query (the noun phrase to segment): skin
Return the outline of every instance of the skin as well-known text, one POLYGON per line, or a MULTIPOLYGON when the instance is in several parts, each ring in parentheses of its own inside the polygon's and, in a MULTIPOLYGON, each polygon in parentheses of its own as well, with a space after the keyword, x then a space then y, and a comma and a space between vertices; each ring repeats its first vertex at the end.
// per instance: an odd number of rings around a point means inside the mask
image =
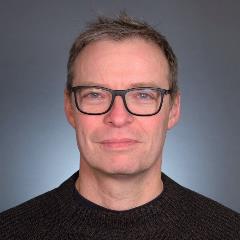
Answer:
MULTIPOLYGON (((114 210, 127 210, 145 204, 159 195, 164 188, 161 178, 161 168, 163 148, 167 131, 173 127, 178 121, 180 116, 180 95, 171 101, 170 95, 165 95, 161 112, 153 116, 146 117, 134 116, 127 112, 120 96, 116 97, 113 107, 109 112, 103 115, 92 116, 81 113, 76 109, 73 99, 65 89, 65 111, 67 119, 75 130, 79 150, 81 154, 81 167, 79 171, 79 177, 76 182, 76 187, 80 194, 91 201, 106 208, 114 210)), ((156 44, 140 39, 129 39, 118 42, 109 40, 101 40, 90 44, 84 48, 77 58, 74 65, 74 73, 73 86, 82 85, 98 85, 113 89, 126 89, 138 86, 151 86, 169 89, 169 69, 166 58, 156 44)))

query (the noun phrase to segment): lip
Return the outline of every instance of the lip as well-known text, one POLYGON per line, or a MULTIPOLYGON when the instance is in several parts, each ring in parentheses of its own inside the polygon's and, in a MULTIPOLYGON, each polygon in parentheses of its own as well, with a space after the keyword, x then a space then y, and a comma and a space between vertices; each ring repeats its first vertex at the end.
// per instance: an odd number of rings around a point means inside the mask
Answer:
POLYGON ((100 144, 104 147, 110 149, 127 149, 132 147, 139 143, 140 142, 134 139, 124 138, 121 139, 109 139, 101 141, 100 144))

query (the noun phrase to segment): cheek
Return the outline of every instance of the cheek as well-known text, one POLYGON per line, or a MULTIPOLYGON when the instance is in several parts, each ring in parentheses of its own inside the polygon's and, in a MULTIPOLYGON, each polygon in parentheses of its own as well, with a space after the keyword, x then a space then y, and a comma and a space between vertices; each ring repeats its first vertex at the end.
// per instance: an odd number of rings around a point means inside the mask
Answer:
POLYGON ((167 118, 162 116, 156 115, 157 116, 152 116, 151 118, 144 120, 144 118, 142 124, 142 128, 150 138, 158 138, 166 132, 168 124, 167 118))
POLYGON ((83 115, 78 114, 75 119, 76 125, 76 127, 75 127, 77 139, 79 150, 81 149, 82 150, 88 147, 89 145, 89 140, 92 133, 96 127, 99 120, 94 120, 94 116, 83 115))
POLYGON ((168 119, 165 117, 163 117, 167 115, 161 115, 163 116, 156 115, 151 118, 147 119, 147 121, 142 122, 142 128, 144 131, 148 139, 147 138, 148 145, 150 149, 149 149, 152 153, 157 151, 161 151, 162 148, 164 143, 167 129, 168 123, 168 119))

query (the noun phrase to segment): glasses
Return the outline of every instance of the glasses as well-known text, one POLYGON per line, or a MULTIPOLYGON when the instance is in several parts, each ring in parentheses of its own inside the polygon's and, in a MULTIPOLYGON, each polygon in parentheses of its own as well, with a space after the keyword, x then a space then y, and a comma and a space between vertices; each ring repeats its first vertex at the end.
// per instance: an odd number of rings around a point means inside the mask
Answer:
POLYGON ((128 112, 134 115, 139 116, 151 116, 157 114, 161 109, 163 101, 164 96, 171 93, 171 90, 161 89, 163 88, 143 87, 134 88, 123 90, 113 90, 108 88, 97 86, 76 86, 71 88, 71 90, 74 94, 75 102, 77 109, 81 112, 85 114, 92 115, 99 115, 107 113, 113 105, 116 96, 120 96, 122 99, 125 107, 128 112))

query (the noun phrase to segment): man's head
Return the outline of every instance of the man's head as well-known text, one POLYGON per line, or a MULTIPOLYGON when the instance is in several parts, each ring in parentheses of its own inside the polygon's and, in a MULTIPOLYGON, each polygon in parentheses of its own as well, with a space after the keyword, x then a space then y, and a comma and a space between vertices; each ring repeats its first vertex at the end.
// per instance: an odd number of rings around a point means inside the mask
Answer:
MULTIPOLYGON (((167 130, 171 128, 177 123, 180 113, 180 101, 176 78, 177 66, 175 57, 165 38, 147 25, 135 21, 123 15, 121 18, 116 20, 108 19, 100 19, 94 24, 90 25, 89 29, 78 37, 71 50, 68 65, 68 76, 67 89, 65 93, 65 111, 69 122, 75 128, 78 145, 81 155, 81 168, 86 172, 96 171, 112 175, 133 175, 152 170, 159 171, 164 143, 167 130), (142 102, 142 108, 148 110, 155 98, 158 105, 162 101, 161 111, 151 116, 137 116, 127 111, 122 96, 116 96, 111 109, 103 114, 97 115, 90 115, 79 111, 75 103, 81 104, 87 99, 87 112, 93 111, 93 104, 95 111, 102 108, 102 104, 106 101, 108 94, 99 93, 99 89, 89 92, 84 91, 76 102, 71 91, 72 87, 81 86, 85 88, 96 86, 102 89, 119 90, 149 88, 171 90, 171 95, 159 93, 154 95, 142 92, 132 96, 127 100, 129 105, 134 106, 142 102)), ((133 108, 135 112, 142 111, 141 107, 133 108)))

